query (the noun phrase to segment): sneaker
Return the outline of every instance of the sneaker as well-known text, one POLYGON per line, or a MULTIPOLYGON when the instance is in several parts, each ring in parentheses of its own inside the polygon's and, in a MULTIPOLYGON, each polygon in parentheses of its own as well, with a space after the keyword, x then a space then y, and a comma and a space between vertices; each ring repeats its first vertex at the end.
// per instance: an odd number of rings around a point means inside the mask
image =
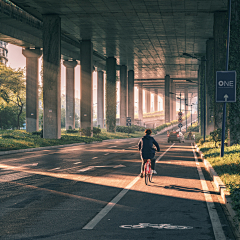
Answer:
POLYGON ((152 170, 153 175, 154 174, 157 174, 156 170, 152 170))
POLYGON ((140 177, 143 178, 143 173, 142 174, 141 172, 140 177))

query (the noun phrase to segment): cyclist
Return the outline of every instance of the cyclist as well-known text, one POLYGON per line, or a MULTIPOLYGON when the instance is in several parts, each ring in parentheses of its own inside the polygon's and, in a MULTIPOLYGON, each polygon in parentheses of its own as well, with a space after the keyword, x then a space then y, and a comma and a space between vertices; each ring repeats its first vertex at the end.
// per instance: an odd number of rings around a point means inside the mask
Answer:
POLYGON ((151 129, 146 129, 145 132, 145 136, 143 136, 140 140, 138 144, 138 148, 140 151, 140 155, 142 160, 141 171, 141 175, 139 176, 143 177, 144 167, 144 166, 147 161, 147 159, 151 159, 151 167, 153 171, 154 174, 158 174, 157 173, 155 170, 155 160, 156 162, 155 155, 155 150, 153 147, 153 145, 155 145, 159 153, 160 149, 159 145, 154 138, 150 136, 152 132, 151 129))

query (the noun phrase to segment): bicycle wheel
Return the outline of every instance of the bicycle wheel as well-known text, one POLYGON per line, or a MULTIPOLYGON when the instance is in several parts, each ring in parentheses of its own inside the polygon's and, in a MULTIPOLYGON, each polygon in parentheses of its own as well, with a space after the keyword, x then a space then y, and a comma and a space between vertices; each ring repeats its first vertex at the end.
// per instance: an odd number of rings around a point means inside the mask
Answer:
POLYGON ((149 174, 145 172, 145 184, 148 185, 148 176, 149 174))
POLYGON ((149 181, 152 182, 152 176, 153 178, 152 169, 151 172, 149 175, 149 181))

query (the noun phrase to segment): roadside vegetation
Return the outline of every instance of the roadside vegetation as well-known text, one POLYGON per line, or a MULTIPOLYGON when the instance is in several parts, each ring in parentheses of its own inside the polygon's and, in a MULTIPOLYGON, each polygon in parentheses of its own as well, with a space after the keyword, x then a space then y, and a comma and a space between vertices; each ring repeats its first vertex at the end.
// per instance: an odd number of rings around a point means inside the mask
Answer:
MULTIPOLYGON (((240 145, 238 144, 231 146, 225 146, 224 151, 224 157, 220 158, 221 147, 220 136, 220 132, 217 128, 211 135, 207 137, 205 143, 202 138, 198 141, 197 145, 204 155, 205 159, 207 159, 215 170, 222 181, 226 186, 232 200, 234 209, 237 214, 239 222, 240 220, 240 145)), ((226 140, 225 143, 226 145, 226 140)))

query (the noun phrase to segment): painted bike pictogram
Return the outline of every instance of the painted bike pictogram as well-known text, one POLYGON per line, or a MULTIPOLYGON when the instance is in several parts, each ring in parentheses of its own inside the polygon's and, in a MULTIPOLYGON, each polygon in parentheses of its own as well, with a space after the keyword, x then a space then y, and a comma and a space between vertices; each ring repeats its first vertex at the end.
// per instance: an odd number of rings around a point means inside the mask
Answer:
POLYGON ((183 226, 167 224, 156 224, 144 223, 140 223, 137 225, 121 225, 120 228, 131 229, 141 229, 149 227, 150 228, 162 229, 166 229, 175 230, 175 229, 182 230, 189 230, 194 228, 190 226, 183 226))

